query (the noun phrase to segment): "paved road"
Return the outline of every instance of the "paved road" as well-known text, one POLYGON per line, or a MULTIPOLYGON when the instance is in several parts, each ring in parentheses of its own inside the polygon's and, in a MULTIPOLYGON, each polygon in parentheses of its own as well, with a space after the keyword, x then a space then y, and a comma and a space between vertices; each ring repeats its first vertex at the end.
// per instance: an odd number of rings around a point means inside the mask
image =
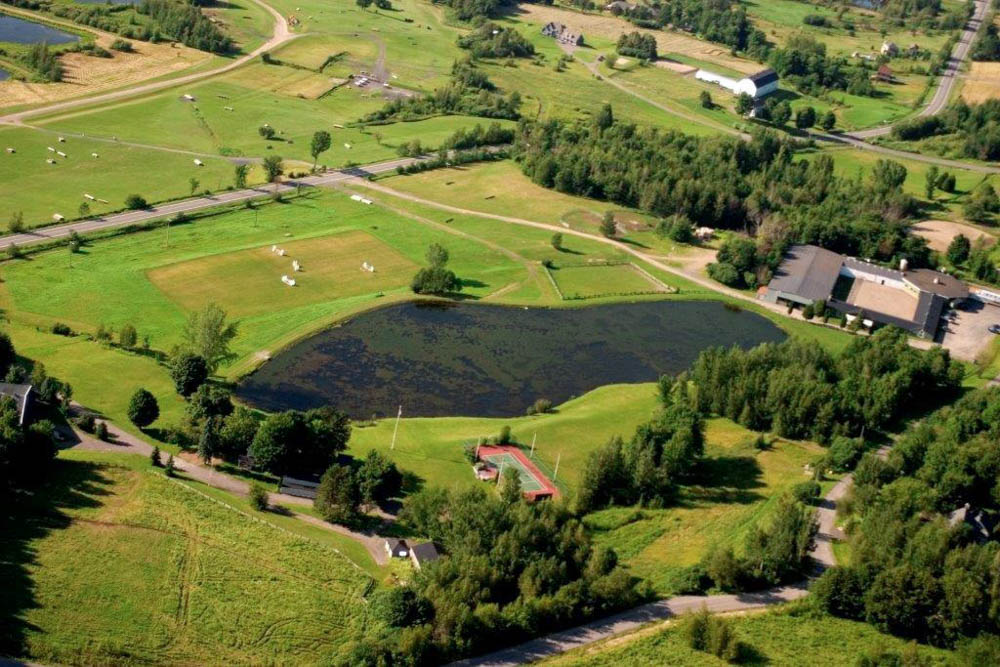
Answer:
MULTIPOLYGON (((797 584, 751 593, 699 596, 678 596, 646 604, 619 614, 587 623, 574 628, 542 637, 493 653, 456 662, 454 666, 508 667, 538 660, 607 639, 616 635, 634 631, 647 624, 698 611, 704 607, 714 613, 754 610, 799 599, 808 594, 808 580, 797 584)), ((824 498, 817 512, 819 528, 812 550, 812 556, 816 565, 815 574, 835 565, 832 542, 835 531, 835 502, 843 497, 851 486, 851 476, 847 476, 837 483, 824 498)))
POLYGON ((275 192, 292 192, 299 186, 326 186, 354 178, 396 170, 396 166, 404 166, 417 162, 422 158, 401 158, 380 163, 334 171, 284 182, 275 186, 270 185, 181 200, 138 211, 131 211, 69 223, 44 227, 17 234, 0 237, 0 248, 5 248, 11 244, 22 246, 64 238, 74 231, 80 234, 147 222, 180 213, 187 213, 269 195, 275 192))
MULTIPOLYGON (((988 9, 988 0, 974 0, 975 6, 973 13, 965 27, 949 58, 941 75, 937 90, 929 103, 918 113, 917 117, 933 116, 940 112, 948 102, 952 91, 957 80, 959 71, 970 50, 988 9)), ((892 128, 892 124, 881 127, 849 133, 850 136, 859 139, 867 139, 888 134, 892 128)))
MULTIPOLYGON (((151 455, 153 447, 145 441, 118 428, 113 423, 100 419, 105 423, 111 436, 111 441, 102 441, 76 429, 68 436, 78 441, 76 448, 98 451, 134 453, 146 457, 151 455)), ((186 476, 212 487, 243 497, 247 496, 249 491, 249 483, 217 471, 213 468, 175 456, 175 468, 186 476)), ((384 549, 384 539, 374 534, 360 533, 339 525, 326 522, 310 515, 290 510, 293 517, 308 524, 343 535, 358 542, 364 546, 377 564, 384 565, 389 558, 384 549)), ((269 493, 270 503, 286 506, 311 506, 312 502, 308 499, 280 493, 269 493)))
POLYGON ((89 97, 75 99, 51 104, 0 116, 0 124, 21 124, 26 118, 60 111, 64 111, 103 102, 109 102, 145 93, 149 93, 172 87, 190 83, 231 71, 265 52, 273 49, 299 36, 290 32, 285 18, 278 12, 260 0, 251 0, 267 11, 275 20, 274 32, 271 38, 252 52, 241 56, 218 68, 161 81, 144 84, 126 89, 89 97))

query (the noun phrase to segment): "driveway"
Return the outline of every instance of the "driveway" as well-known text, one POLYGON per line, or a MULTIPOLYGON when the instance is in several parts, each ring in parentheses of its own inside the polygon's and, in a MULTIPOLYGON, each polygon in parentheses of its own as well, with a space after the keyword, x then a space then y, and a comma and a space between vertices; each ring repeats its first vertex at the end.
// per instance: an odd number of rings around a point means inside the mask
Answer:
POLYGON ((966 360, 975 360, 978 354, 989 345, 996 335, 988 332, 987 327, 993 324, 1000 324, 1000 306, 983 303, 974 299, 968 299, 968 310, 952 309, 948 314, 948 323, 940 330, 944 333, 939 336, 941 344, 955 357, 966 360))

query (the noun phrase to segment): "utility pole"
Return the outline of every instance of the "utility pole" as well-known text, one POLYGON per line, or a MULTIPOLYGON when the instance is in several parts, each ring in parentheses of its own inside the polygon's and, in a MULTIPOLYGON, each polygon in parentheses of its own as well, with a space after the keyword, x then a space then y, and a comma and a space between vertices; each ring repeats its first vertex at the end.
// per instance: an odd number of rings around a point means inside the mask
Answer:
POLYGON ((535 445, 536 441, 537 433, 536 431, 533 435, 530 454, 530 458, 534 458, 535 445))
POLYGON ((555 481, 557 477, 558 473, 559 464, 561 459, 561 451, 557 456, 557 460, 554 471, 553 477, 553 481, 555 481))
POLYGON ((391 452, 394 448, 394 447, 398 430, 399 421, 402 413, 402 407, 400 404, 398 411, 394 429, 390 448, 391 452))

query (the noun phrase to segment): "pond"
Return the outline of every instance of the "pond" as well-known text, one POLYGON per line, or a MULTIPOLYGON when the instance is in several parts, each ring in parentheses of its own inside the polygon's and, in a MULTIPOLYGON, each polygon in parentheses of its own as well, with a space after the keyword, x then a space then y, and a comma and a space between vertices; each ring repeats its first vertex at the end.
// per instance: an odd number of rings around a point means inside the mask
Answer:
POLYGON ((6 70, 0 69, 0 81, 7 80, 10 76, 10 74, 6 70))
POLYGON ((60 44, 80 41, 80 36, 61 31, 46 25, 25 20, 16 17, 0 14, 0 42, 7 42, 23 44, 31 44, 45 41, 49 44, 60 44))
POLYGON ((245 402, 265 410, 305 409, 332 404, 355 418, 393 415, 401 404, 405 416, 520 416, 537 398, 547 398, 557 405, 602 385, 654 381, 662 374, 688 369, 701 350, 713 345, 749 347, 763 342, 784 340, 786 334, 764 317, 711 302, 662 301, 606 305, 569 309, 526 308, 433 302, 409 302, 371 311, 302 341, 279 354, 243 382, 236 393, 245 402))

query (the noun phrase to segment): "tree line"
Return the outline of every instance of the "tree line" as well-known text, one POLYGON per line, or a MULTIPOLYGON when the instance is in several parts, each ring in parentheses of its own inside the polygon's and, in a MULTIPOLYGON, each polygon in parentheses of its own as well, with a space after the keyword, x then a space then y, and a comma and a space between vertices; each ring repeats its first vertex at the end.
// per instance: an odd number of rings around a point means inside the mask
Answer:
POLYGON ((757 238, 732 258, 719 253, 724 272, 715 274, 728 284, 753 286, 769 282, 771 269, 779 263, 786 247, 793 243, 813 243, 838 252, 896 262, 904 256, 916 267, 930 260, 925 240, 908 234, 909 219, 918 209, 916 199, 901 190, 908 171, 894 161, 879 160, 866 177, 845 178, 835 175, 833 160, 825 155, 795 160, 795 143, 766 130, 755 131, 750 142, 736 137, 700 137, 615 121, 611 107, 606 105, 591 122, 520 122, 513 152, 524 173, 539 185, 571 194, 607 200, 624 206, 638 208, 664 218, 677 215, 710 227, 751 231, 757 238))
POLYGON ((529 57, 535 54, 534 46, 522 35, 515 29, 487 21, 475 30, 458 38, 457 43, 459 47, 470 51, 474 58, 506 58, 529 57))
POLYGON ((400 120, 415 120, 437 114, 459 114, 515 120, 520 117, 519 111, 521 96, 516 90, 505 96, 490 79, 469 60, 453 62, 450 84, 436 89, 429 95, 421 97, 400 98, 391 101, 381 108, 363 117, 360 122, 365 123, 390 122, 400 120))
POLYGON ((976 104, 970 104, 960 101, 954 103, 937 115, 902 122, 894 126, 892 132, 893 138, 904 141, 915 141, 929 137, 944 135, 955 135, 960 156, 990 161, 1000 159, 1000 100, 993 99, 976 104))
POLYGON ((150 16, 159 32, 190 47, 209 52, 225 54, 233 51, 235 47, 233 40, 225 34, 203 14, 198 6, 169 0, 145 0, 136 8, 139 13, 150 16))
POLYGON ((865 455, 855 470, 853 491, 841 508, 849 513, 849 525, 853 526, 851 565, 829 569, 811 589, 820 607, 834 615, 868 622, 886 632, 947 648, 963 643, 970 653, 985 656, 979 664, 995 664, 1000 646, 1000 546, 968 521, 950 513, 967 508, 969 519, 983 512, 989 525, 1000 507, 1000 390, 977 390, 908 429, 885 460, 871 453, 865 455))
POLYGON ((639 4, 634 8, 620 12, 622 16, 637 26, 653 29, 661 29, 669 25, 681 30, 699 35, 703 39, 728 46, 735 50, 744 51, 752 58, 764 60, 770 47, 764 33, 753 26, 742 4, 733 0, 675 0, 670 2, 647 5, 639 4))

